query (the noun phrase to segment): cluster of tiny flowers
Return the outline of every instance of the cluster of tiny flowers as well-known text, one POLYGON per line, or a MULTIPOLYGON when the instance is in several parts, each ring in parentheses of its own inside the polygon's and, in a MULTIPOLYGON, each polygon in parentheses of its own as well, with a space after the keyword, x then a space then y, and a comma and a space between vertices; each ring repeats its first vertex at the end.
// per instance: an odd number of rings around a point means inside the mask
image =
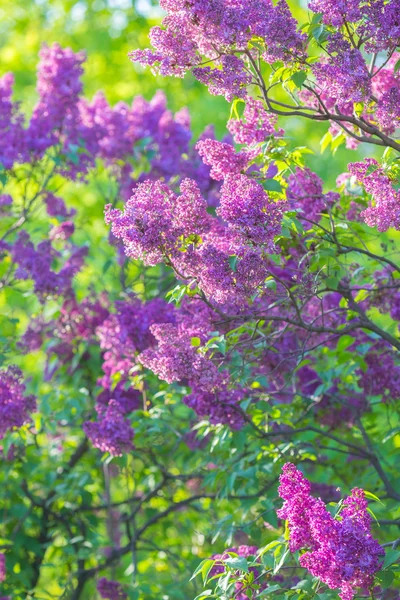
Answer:
POLYGON ((239 430, 244 426, 245 422, 239 404, 245 397, 244 390, 229 389, 226 385, 220 384, 214 392, 208 392, 198 388, 184 398, 184 402, 195 411, 198 416, 208 418, 211 424, 227 424, 232 430, 239 430))
POLYGON ((60 309, 60 314, 57 321, 53 335, 64 343, 72 344, 77 341, 90 341, 94 339, 97 327, 101 325, 107 317, 109 313, 105 305, 107 300, 102 298, 96 299, 89 296, 78 302, 74 294, 72 293, 67 295, 60 309))
POLYGON ((181 183, 181 196, 174 194, 167 185, 159 181, 154 182, 150 181, 140 184, 134 191, 133 196, 127 201, 123 212, 112 208, 111 205, 106 206, 106 223, 112 223, 112 232, 115 237, 123 240, 127 256, 138 259, 142 259, 146 265, 155 265, 178 250, 184 238, 193 234, 200 234, 206 230, 209 219, 206 210, 206 203, 194 181, 188 179, 181 183))
POLYGON ((5 580, 6 576, 6 572, 5 555, 2 553, 0 553, 0 582, 2 582, 5 580))
POLYGON ((7 431, 15 427, 20 427, 30 420, 29 414, 35 410, 36 406, 36 398, 32 395, 25 395, 26 386, 24 384, 21 370, 15 366, 10 366, 0 371, 0 439, 2 439, 7 431))
POLYGON ((103 577, 98 580, 96 587, 97 590, 100 595, 100 597, 106 600, 127 600, 128 598, 127 594, 124 592, 121 584, 115 581, 103 577))
POLYGON ((12 98, 14 79, 13 74, 9 73, 0 78, 0 163, 7 169, 11 168, 16 160, 23 160, 25 156, 23 118, 18 106, 12 102, 12 98))
POLYGON ((254 0, 250 3, 240 0, 233 2, 229 0, 207 0, 200 2, 194 0, 184 3, 165 0, 160 5, 168 12, 163 22, 164 28, 154 27, 150 33, 150 40, 155 50, 137 50, 130 53, 131 60, 156 68, 162 75, 172 75, 183 77, 187 70, 192 69, 194 76, 209 87, 210 93, 225 96, 229 102, 235 97, 247 97, 247 87, 251 81, 244 62, 232 52, 245 49, 248 42, 253 35, 264 37, 266 48, 262 58, 268 62, 280 60, 289 61, 294 54, 303 55, 306 36, 296 30, 296 22, 293 18, 285 0, 279 0, 276 6, 269 0, 254 0), (200 67, 203 56, 214 61, 215 68, 208 66, 200 67))
POLYGON ((277 511, 278 517, 288 521, 289 531, 289 547, 291 551, 306 550, 299 558, 300 565, 309 570, 313 576, 317 577, 331 589, 340 589, 339 597, 343 600, 352 600, 358 588, 368 589, 373 585, 374 575, 381 567, 384 553, 383 549, 370 533, 371 518, 367 510, 367 503, 363 490, 355 488, 344 502, 339 518, 334 518, 327 510, 323 501, 319 498, 315 498, 310 494, 311 484, 293 464, 288 463, 284 465, 280 479, 279 495, 284 501, 283 507, 277 511))
POLYGON ((274 248, 274 237, 280 233, 283 214, 282 205, 271 200, 260 184, 244 175, 227 175, 221 190, 220 206, 216 212, 227 222, 229 227, 246 241, 265 247, 271 252, 274 248))
POLYGON ((49 239, 53 241, 60 240, 64 241, 70 238, 73 234, 75 230, 75 224, 71 221, 66 221, 62 223, 53 227, 52 228, 49 233, 49 239))
POLYGON ((372 91, 377 101, 374 117, 383 131, 388 134, 393 134, 400 123, 399 94, 400 96, 400 72, 395 68, 400 58, 399 52, 394 52, 383 68, 375 67, 372 77, 372 91))
POLYGON ((238 119, 230 119, 227 125, 228 129, 233 136, 236 143, 250 145, 259 143, 264 141, 271 136, 283 136, 283 129, 276 130, 277 117, 267 112, 261 102, 251 97, 247 97, 242 117, 238 119))
POLYGON ((367 158, 363 162, 351 163, 348 166, 350 173, 355 176, 358 181, 362 183, 367 193, 371 194, 374 202, 374 204, 361 213, 367 224, 372 227, 377 227, 378 231, 384 232, 390 227, 400 228, 400 192, 394 188, 389 178, 384 172, 375 159, 367 158))
POLYGON ((105 409, 99 403, 96 408, 98 412, 100 420, 97 422, 85 422, 83 425, 83 430, 91 441, 94 447, 98 448, 103 452, 108 452, 114 456, 120 456, 130 451, 133 447, 132 441, 134 433, 129 421, 125 418, 124 413, 121 408, 121 404, 112 398, 105 409))
POLYGON ((250 156, 245 152, 241 152, 237 153, 232 145, 211 139, 207 139, 198 142, 196 146, 200 156, 205 164, 211 166, 210 176, 217 180, 222 180, 230 174, 238 174, 242 171, 247 169, 250 156))
POLYGON ((96 400, 97 406, 102 408, 98 411, 100 415, 104 414, 104 411, 111 401, 117 406, 122 414, 128 414, 140 408, 143 404, 141 393, 138 390, 128 386, 123 382, 119 381, 116 386, 112 389, 105 388, 98 396, 96 400))
POLYGON ((239 390, 229 390, 227 385, 226 376, 219 371, 207 355, 203 345, 212 326, 211 322, 212 312, 200 302, 187 303, 176 314, 176 323, 162 323, 151 326, 150 330, 156 340, 157 344, 150 347, 139 355, 139 361, 168 383, 178 382, 191 387, 192 393, 184 397, 184 402, 189 406, 200 416, 209 418, 212 424, 225 423, 236 429, 240 428, 243 424, 243 419, 238 408, 239 403, 243 398, 243 392, 239 390), (193 337, 198 342, 196 346, 192 344, 193 337))
POLYGON ((27 135, 29 150, 39 155, 73 131, 76 126, 78 108, 77 107, 79 96, 82 90, 81 76, 83 72, 82 64, 85 60, 85 53, 75 53, 69 48, 63 49, 57 43, 50 47, 44 46, 40 52, 40 62, 38 70, 37 90, 39 95, 39 100, 33 111, 32 117, 28 128, 27 135))
POLYGON ((361 52, 357 49, 352 48, 339 36, 335 36, 328 45, 328 49, 331 59, 317 63, 313 66, 313 71, 317 81, 318 89, 329 94, 332 97, 341 101, 348 101, 361 102, 370 96, 371 90, 371 84, 369 72, 364 58, 361 52))
POLYGON ((400 37, 400 26, 398 18, 400 7, 399 0, 376 0, 367 3, 360 0, 309 0, 308 6, 312 11, 322 14, 323 22, 336 27, 340 27, 346 23, 353 23, 356 28, 356 35, 367 40, 366 47, 369 52, 373 52, 394 49, 398 44, 400 37))
MULTIPOLYGON (((18 265, 15 275, 17 279, 32 279, 34 282, 35 292, 42 299, 50 295, 66 293, 71 287, 72 279, 81 268, 88 251, 86 247, 76 248, 72 248, 69 256, 57 273, 52 268, 52 262, 59 255, 52 246, 50 240, 45 240, 41 242, 35 247, 29 237, 28 233, 24 231, 18 235, 16 242, 10 248, 10 252, 13 259, 18 265)), ((67 226, 67 231, 72 228, 67 226)))
POLYGON ((133 447, 133 430, 125 416, 144 405, 140 392, 132 387, 129 381, 130 370, 136 363, 138 353, 144 351, 147 347, 155 344, 156 340, 151 331, 153 323, 174 321, 173 308, 161 299, 155 299, 144 304, 133 298, 131 302, 116 302, 117 312, 106 316, 103 311, 103 322, 98 325, 96 331, 97 338, 100 342, 100 347, 103 351, 103 376, 98 382, 103 388, 96 400, 96 409, 99 420, 84 423, 84 429, 94 446, 105 452, 109 452, 114 455, 120 455, 130 451, 133 447), (114 386, 114 377, 117 373, 120 379, 114 386))
POLYGON ((364 358, 367 367, 365 371, 359 370, 359 386, 370 396, 381 396, 383 401, 393 401, 400 398, 400 366, 395 363, 395 354, 385 342, 382 341, 375 344, 366 354, 364 358))
POLYGON ((332 207, 334 203, 340 199, 340 195, 336 193, 330 192, 326 194, 323 193, 323 182, 317 175, 307 168, 301 169, 297 167, 295 173, 289 176, 288 180, 287 197, 288 203, 291 208, 297 209, 301 209, 300 217, 304 216, 307 219, 313 221, 319 221, 321 217, 321 213, 332 207))
POLYGON ((193 68, 193 75, 202 83, 208 86, 209 92, 214 95, 224 95, 227 101, 231 102, 235 97, 244 99, 247 95, 247 87, 251 82, 251 76, 245 71, 245 63, 240 58, 230 55, 225 55, 218 61, 221 68, 201 67, 193 68))
POLYGON ((350 427, 369 407, 368 402, 364 394, 359 394, 351 390, 343 389, 338 380, 334 380, 332 385, 325 391, 317 396, 315 396, 318 388, 322 389, 322 381, 315 370, 308 365, 306 365, 297 370, 296 375, 297 379, 296 383, 297 393, 304 397, 315 400, 315 410, 318 420, 325 425, 337 428, 344 427, 350 427))
POLYGON ((257 26, 255 33, 263 38, 267 49, 261 57, 268 63, 273 63, 277 61, 283 61, 285 64, 292 63, 304 58, 305 54, 305 47, 307 39, 306 35, 297 30, 297 23, 291 14, 288 4, 285 0, 278 0, 276 6, 270 6, 266 12, 263 19, 257 26))
MULTIPOLYGON (((226 568, 224 562, 232 556, 228 553, 232 553, 240 557, 248 558, 249 557, 256 557, 259 550, 256 546, 241 545, 241 546, 229 548, 221 554, 215 554, 211 557, 215 562, 210 571, 209 578, 225 572, 226 568)), ((238 581, 235 585, 235 591, 234 598, 238 600, 248 600, 249 596, 244 583, 238 581)), ((255 581, 259 576, 259 571, 254 567, 250 567, 249 572, 253 574, 255 581)), ((261 582, 257 586, 258 591, 265 589, 269 584, 261 582)))
MULTIPOLYGON (((111 107, 102 93, 97 93, 91 102, 82 97, 82 77, 85 55, 81 52, 76 53, 55 43, 52 47, 45 46, 41 49, 37 77, 37 90, 39 99, 30 118, 26 120, 17 103, 12 102, 13 75, 8 73, 0 81, 0 162, 7 170, 15 164, 28 161, 32 156, 37 160, 53 147, 59 154, 55 171, 71 179, 85 177, 89 169, 95 166, 96 159, 100 158, 112 169, 123 189, 131 191, 136 182, 134 178, 132 165, 128 162, 121 164, 123 158, 142 154, 150 162, 152 177, 179 178, 185 173, 195 180, 198 174, 202 184, 206 188, 209 183, 209 169, 203 167, 199 173, 193 166, 194 161, 198 161, 198 153, 189 147, 191 138, 190 121, 187 110, 183 109, 174 115, 167 110, 165 95, 159 91, 149 103, 139 96, 134 99, 131 106, 121 102, 111 107)), ((75 211, 64 209, 62 200, 50 193, 43 196, 49 216, 70 218, 75 211)))
POLYGON ((361 19, 360 0, 309 0, 308 4, 308 8, 314 12, 319 13, 323 15, 323 20, 325 23, 340 27, 345 21, 350 22, 355 22, 361 19))
POLYGON ((399 45, 400 39, 400 25, 398 16, 400 12, 400 0, 374 0, 374 2, 363 3, 362 10, 364 18, 358 29, 360 34, 367 40, 365 47, 368 52, 391 51, 395 49, 399 45))
POLYGON ((69 218, 73 217, 76 213, 76 209, 68 209, 65 204, 64 200, 60 197, 49 192, 44 195, 44 201, 46 209, 47 214, 52 217, 62 217, 69 218))

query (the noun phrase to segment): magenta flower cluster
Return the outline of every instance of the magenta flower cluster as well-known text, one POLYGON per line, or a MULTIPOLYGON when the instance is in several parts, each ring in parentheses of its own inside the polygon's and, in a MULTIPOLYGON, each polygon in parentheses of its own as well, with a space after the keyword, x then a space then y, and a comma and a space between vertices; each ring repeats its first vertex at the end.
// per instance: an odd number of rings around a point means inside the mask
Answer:
POLYGON ((32 395, 26 395, 26 386, 23 380, 23 375, 20 369, 15 366, 10 366, 0 371, 0 439, 2 439, 7 431, 16 428, 20 427, 30 420, 30 414, 36 409, 36 398, 32 395))
POLYGON ((367 158, 362 162, 353 163, 349 164, 349 170, 372 196, 374 204, 366 209, 361 215, 364 216, 366 223, 372 227, 377 227, 378 231, 385 231, 390 227, 400 228, 400 192, 394 188, 390 179, 384 172, 375 159, 371 158, 367 158))
POLYGON ((276 512, 280 518, 287 520, 289 528, 289 547, 292 552, 304 550, 299 559, 300 565, 308 570, 313 576, 317 577, 331 589, 340 589, 339 597, 343 600, 353 600, 358 588, 367 589, 373 585, 374 575, 382 566, 384 550, 371 535, 371 518, 367 510, 368 504, 363 490, 355 488, 349 497, 345 499, 339 515, 335 518, 329 513, 322 499, 311 496, 311 484, 293 464, 288 463, 284 465, 280 479, 279 495, 284 501, 283 507, 276 512))
POLYGON ((292 208, 301 210, 299 216, 304 218, 312 222, 318 222, 321 217, 321 213, 326 212, 340 199, 340 195, 333 192, 323 193, 323 183, 320 177, 307 168, 301 169, 296 167, 296 171, 288 179, 287 198, 289 206, 292 208))
POLYGON ((5 580, 6 576, 6 570, 5 555, 2 553, 0 553, 0 582, 2 582, 5 580))
POLYGON ((127 600, 128 598, 127 594, 124 591, 121 584, 116 581, 110 580, 104 577, 103 577, 98 580, 96 588, 102 599, 109 600, 127 600))
POLYGON ((250 3, 242 0, 234 2, 227 0, 207 0, 200 2, 193 0, 185 3, 168 0, 164 0, 159 4, 168 12, 163 22, 164 28, 154 27, 150 33, 150 40, 155 50, 137 50, 130 53, 130 57, 144 66, 149 65, 156 69, 163 75, 172 75, 183 77, 187 70, 192 69, 195 77, 200 81, 208 85, 210 93, 225 96, 229 102, 235 97, 246 97, 251 78, 242 59, 231 52, 235 50, 244 50, 252 36, 265 37, 267 48, 263 55, 264 61, 273 63, 279 60, 288 61, 293 54, 298 53, 303 54, 306 37, 296 30, 296 22, 293 18, 285 0, 279 0, 276 6, 269 0, 254 0, 250 3), (215 67, 201 66, 202 56, 213 60, 215 67))

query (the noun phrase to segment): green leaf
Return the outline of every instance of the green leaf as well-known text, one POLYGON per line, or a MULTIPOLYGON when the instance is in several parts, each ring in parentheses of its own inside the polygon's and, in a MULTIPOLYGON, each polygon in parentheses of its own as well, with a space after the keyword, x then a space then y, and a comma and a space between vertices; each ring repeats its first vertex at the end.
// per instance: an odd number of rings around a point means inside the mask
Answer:
POLYGON ((367 507, 367 511, 373 518, 378 526, 379 526, 379 522, 376 516, 372 510, 371 508, 367 507))
POLYGON ((238 257, 234 255, 231 255, 228 260, 230 267, 234 273, 237 269, 237 265, 238 257))
POLYGON ((333 138, 331 132, 328 131, 323 137, 320 142, 321 150, 322 154, 326 149, 331 143, 333 138))
POLYGON ((354 102, 354 111, 357 117, 360 117, 362 114, 364 110, 364 103, 360 102, 356 102, 355 104, 354 102))
POLYGON ((213 594, 213 590, 211 589, 207 589, 200 593, 194 600, 202 600, 206 598, 215 597, 213 598, 217 597, 213 594))
POLYGON ((339 340, 337 344, 337 350, 340 352, 345 350, 355 342, 353 341, 355 341, 353 337, 348 335, 343 335, 339 340))
POLYGON ((214 560, 210 559, 204 559, 198 566, 190 579, 190 582, 200 574, 202 575, 203 581, 205 581, 205 578, 208 574, 213 566, 215 562, 214 560))
POLYGON ((311 36, 318 42, 323 34, 325 30, 325 28, 323 24, 321 24, 315 27, 312 27, 311 32, 311 36))
POLYGON ((274 179, 268 179, 263 182, 263 188, 268 191, 279 192, 281 192, 283 189, 279 181, 278 181, 274 179))
POLYGON ((240 102, 244 102, 243 100, 239 98, 235 98, 233 102, 231 107, 229 119, 232 119, 233 116, 235 116, 237 120, 240 120, 240 115, 239 115, 237 107, 240 102))
POLYGON ((266 289, 270 289, 274 291, 275 292, 277 288, 277 285, 275 280, 273 279, 267 279, 264 285, 266 289))
POLYGON ((400 558, 400 550, 390 550, 386 552, 386 553, 382 569, 386 569, 393 564, 398 562, 400 558))
POLYGON ((199 347, 201 345, 201 341, 199 337, 192 337, 191 340, 191 345, 195 347, 199 347))
POLYGON ((364 495, 365 493, 366 498, 373 500, 379 503, 384 506, 384 504, 377 496, 370 492, 366 490, 364 490, 364 495))
POLYGON ((307 73, 304 71, 299 71, 295 73, 294 73, 291 78, 292 80, 295 84, 297 88, 301 88, 307 78, 307 73))
POLYGON ((177 285, 174 289, 170 291, 166 294, 166 298, 170 298, 168 303, 176 302, 174 303, 179 303, 185 294, 187 289, 187 286, 183 285, 177 285))
POLYGON ((277 574, 284 564, 286 560, 290 553, 290 551, 288 547, 281 556, 277 560, 273 571, 274 575, 277 574))
POLYGON ((248 571, 249 573, 248 564, 246 558, 237 556, 238 557, 231 557, 227 559, 224 560, 224 564, 226 564, 229 568, 242 571, 247 573, 248 571))
POLYGON ((279 590, 282 591, 282 589, 280 585, 273 585, 268 587, 260 593, 258 597, 267 597, 274 592, 279 590))
POLYGON ((376 576, 379 581, 382 588, 385 589, 389 588, 393 581, 395 576, 394 572, 391 570, 387 570, 389 571, 380 571, 376 573, 376 576))

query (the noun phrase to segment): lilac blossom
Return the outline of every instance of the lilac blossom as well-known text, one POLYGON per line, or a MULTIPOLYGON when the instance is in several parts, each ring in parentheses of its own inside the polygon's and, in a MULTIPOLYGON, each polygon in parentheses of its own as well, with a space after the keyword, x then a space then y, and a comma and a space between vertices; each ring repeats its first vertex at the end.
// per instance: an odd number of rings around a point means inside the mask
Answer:
POLYGON ((12 365, 0 371, 0 439, 2 439, 7 431, 11 429, 20 427, 30 421, 30 413, 34 411, 36 407, 36 398, 32 395, 26 395, 26 386, 23 380, 23 375, 21 371, 18 367, 12 365))
POLYGON ((352 600, 356 593, 357 588, 370 588, 373 583, 375 573, 381 568, 384 553, 383 549, 370 533, 371 518, 367 511, 367 503, 363 490, 355 488, 350 495, 343 503, 343 508, 339 519, 334 518, 327 510, 323 501, 310 495, 311 485, 299 470, 290 462, 284 465, 280 479, 279 495, 284 501, 283 507, 277 511, 278 517, 288 521, 289 531, 289 547, 291 551, 308 550, 299 557, 300 566, 307 568, 313 576, 317 577, 331 589, 340 589, 339 597, 343 600, 352 600))
POLYGON ((121 584, 115 581, 103 577, 98 580, 96 588, 102 599, 109 600, 127 600, 128 598, 127 594, 124 592, 121 584))
POLYGON ((102 405, 97 405, 98 421, 94 422, 86 421, 83 425, 84 431, 94 446, 104 452, 108 452, 112 455, 119 456, 134 449, 132 441, 134 434, 133 429, 121 410, 121 404, 112 398, 105 409, 102 405))

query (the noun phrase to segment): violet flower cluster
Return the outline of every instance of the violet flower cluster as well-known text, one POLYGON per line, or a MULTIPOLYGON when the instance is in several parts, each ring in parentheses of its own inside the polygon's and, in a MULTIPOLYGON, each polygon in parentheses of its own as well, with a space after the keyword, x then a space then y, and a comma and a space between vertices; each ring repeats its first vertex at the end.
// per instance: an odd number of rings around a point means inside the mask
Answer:
POLYGON ((111 223, 113 235, 123 241, 126 254, 130 257, 142 260, 147 266, 165 262, 171 266, 179 278, 197 283, 211 301, 221 304, 229 302, 244 303, 265 279, 267 275, 265 253, 275 251, 274 238, 280 233, 283 211, 287 204, 273 200, 258 182, 241 171, 248 170, 250 156, 245 152, 236 153, 232 145, 208 139, 199 142, 197 147, 204 162, 211 167, 211 175, 218 180, 223 180, 217 214, 223 221, 211 216, 207 211, 207 203, 194 179, 186 179, 181 183, 179 196, 161 181, 147 181, 137 187, 122 211, 106 206, 106 222, 111 223), (233 267, 231 258, 235 254, 238 259, 233 267))
POLYGON ((241 57, 232 53, 235 51, 244 51, 253 36, 262 37, 268 42, 262 59, 270 64, 279 60, 288 61, 294 53, 304 54, 306 36, 296 30, 296 22, 292 16, 285 0, 280 0, 276 6, 269 0, 253 0, 249 3, 242 0, 234 3, 227 0, 207 0, 203 2, 190 1, 184 4, 173 0, 161 0, 160 5, 168 12, 163 22, 164 28, 154 27, 150 33, 150 39, 155 50, 137 50, 130 53, 131 59, 143 65, 149 65, 156 69, 163 75, 173 75, 181 77, 192 67, 195 78, 209 86, 210 93, 224 95, 229 102, 235 97, 246 97, 251 78, 241 57), (201 65, 203 57, 214 62, 215 68, 201 65))
POLYGON ((32 395, 26 395, 26 386, 23 380, 23 376, 22 371, 17 367, 12 365, 0 371, 0 412, 1 416, 0 423, 0 439, 5 436, 6 431, 15 427, 20 427, 30 420, 29 414, 35 410, 36 406, 36 398, 32 395))
POLYGON ((2 439, 7 431, 15 428, 19 428, 30 420, 30 413, 34 411, 36 407, 36 398, 32 395, 26 395, 26 386, 23 380, 23 376, 22 371, 17 367, 12 365, 4 369, 0 370, 0 439, 2 439))
POLYGON ((382 567, 384 550, 371 534, 371 518, 367 510, 368 504, 363 490, 355 488, 349 497, 345 499, 339 515, 335 518, 327 510, 323 501, 319 498, 315 498, 310 494, 311 484, 293 464, 288 463, 284 465, 280 479, 279 495, 284 501, 283 507, 277 511, 278 516, 288 522, 289 530, 289 547, 292 552, 306 550, 299 558, 300 565, 308 570, 313 576, 317 577, 331 589, 340 589, 339 597, 343 600, 353 600, 358 588, 369 589, 373 585, 375 573, 382 567))
POLYGON ((0 582, 2 582, 5 580, 6 576, 6 570, 5 555, 2 553, 0 553, 0 582))
MULTIPOLYGON (((296 114, 329 121, 332 138, 339 139, 344 135, 349 148, 354 148, 362 141, 368 141, 377 135, 379 145, 388 140, 383 136, 392 135, 400 125, 400 72, 397 67, 400 54, 395 51, 399 41, 400 29, 398 17, 400 10, 399 0, 377 0, 373 2, 320 0, 309 0, 309 9, 321 15, 322 29, 317 40, 323 52, 307 61, 307 36, 293 17, 285 0, 281 0, 275 5, 269 0, 254 0, 250 2, 223 0, 192 1, 183 3, 166 0, 160 4, 167 13, 162 26, 151 29, 150 38, 155 50, 136 50, 131 53, 132 60, 152 67, 163 75, 183 76, 189 69, 199 81, 208 86, 210 93, 224 95, 228 101, 239 99, 245 102, 244 117, 231 120, 228 126, 237 143, 249 144, 265 142, 273 131, 277 114, 287 115, 296 114), (262 79, 262 61, 274 64, 274 75, 271 81, 271 90, 276 84, 276 77, 283 65, 297 66, 295 75, 306 79, 308 85, 299 84, 299 104, 284 104, 268 96, 268 83, 262 79), (252 97, 251 90, 253 83, 263 92, 263 101, 252 97), (384 55, 380 65, 376 58, 380 52, 384 55)), ((239 152, 208 142, 199 146, 204 162, 212 167, 211 175, 221 181, 229 174, 237 174, 246 167, 246 150, 239 152)), ((399 227, 395 214, 396 194, 385 185, 385 192, 373 192, 375 204, 363 213, 366 223, 384 232, 389 226, 399 227)), ((317 197, 313 210, 313 218, 322 207, 317 197)))
POLYGON ((120 583, 116 581, 110 580, 104 577, 103 577, 98 580, 96 588, 102 599, 109 600, 127 600, 128 598, 127 594, 124 591, 120 583))
POLYGON ((385 231, 390 227, 400 228, 400 192, 393 187, 392 183, 379 164, 374 158, 367 158, 363 162, 351 163, 349 166, 350 173, 356 177, 363 185, 366 191, 371 194, 374 201, 374 205, 369 207, 362 213, 368 225, 377 227, 378 231, 385 231))

